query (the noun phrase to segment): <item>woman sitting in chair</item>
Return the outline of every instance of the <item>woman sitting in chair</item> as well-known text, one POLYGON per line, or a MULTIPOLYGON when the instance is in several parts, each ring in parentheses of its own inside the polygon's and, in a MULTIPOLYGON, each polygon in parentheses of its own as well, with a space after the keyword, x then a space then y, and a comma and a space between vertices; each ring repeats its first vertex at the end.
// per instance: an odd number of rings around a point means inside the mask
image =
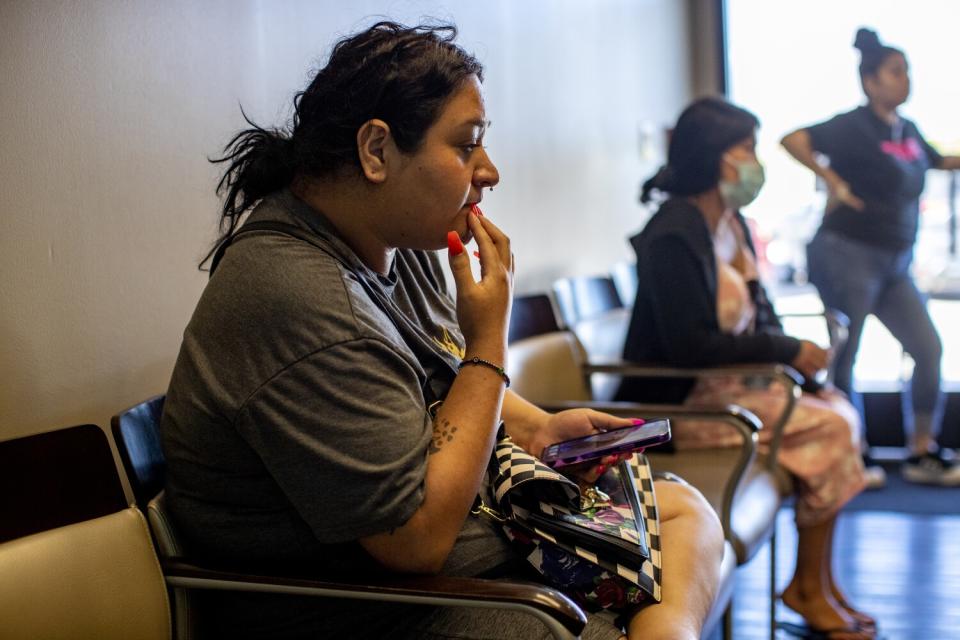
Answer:
MULTIPOLYGON (((720 99, 710 98, 694 102, 680 116, 670 142, 667 165, 643 185, 642 202, 648 202, 653 190, 670 196, 631 243, 637 254, 638 289, 624 350, 625 360, 685 367, 777 362, 789 364, 805 376, 811 389, 816 374, 827 366, 829 353, 812 342, 786 337, 758 279, 755 254, 747 225, 738 210, 756 198, 765 178, 755 153, 756 116, 720 99)), ((831 630, 829 637, 844 640, 874 637, 875 620, 850 606, 831 575, 832 539, 837 511, 864 487, 864 471, 858 442, 859 424, 857 413, 841 393, 820 387, 813 392, 803 394, 786 426, 777 461, 794 477, 797 496, 796 514, 799 542, 795 576, 783 595, 784 603, 802 615, 814 629, 831 630)), ((659 400, 735 403, 750 409, 767 425, 784 409, 784 399, 768 388, 757 389, 737 382, 709 380, 677 390, 679 397, 665 398, 666 386, 655 389, 659 400)), ((703 429, 677 430, 674 439, 678 447, 717 446, 728 436, 705 425, 703 429)), ((649 399, 652 391, 649 381, 637 378, 625 380, 617 394, 623 400, 649 399)), ((770 431, 761 431, 761 447, 770 442, 770 431)))
MULTIPOLYGON (((408 28, 386 21, 337 43, 327 64, 296 98, 292 128, 282 131, 254 127, 237 135, 226 149, 222 220, 225 230, 212 264, 214 271, 187 328, 167 396, 162 425, 169 510, 192 554, 261 566, 296 565, 324 575, 395 572, 519 578, 529 573, 498 525, 470 512, 486 473, 501 419, 516 444, 533 453, 554 442, 631 423, 586 409, 548 415, 507 390, 506 339, 513 278, 511 240, 477 208, 484 190, 500 178, 482 143, 487 127, 480 63, 453 43, 453 26, 408 28), (448 293, 437 252, 446 247, 456 286, 456 303, 448 293), (476 239, 481 275, 476 281, 463 242, 476 239)), ((512 612, 231 593, 204 596, 201 612, 221 637, 543 638, 546 629, 535 619, 512 612)), ((681 485, 657 483, 663 544, 662 603, 639 608, 628 621, 627 637, 696 639, 715 594, 723 543, 718 521, 701 495, 681 485)), ((625 631, 592 614, 583 638, 618 640, 625 631)))

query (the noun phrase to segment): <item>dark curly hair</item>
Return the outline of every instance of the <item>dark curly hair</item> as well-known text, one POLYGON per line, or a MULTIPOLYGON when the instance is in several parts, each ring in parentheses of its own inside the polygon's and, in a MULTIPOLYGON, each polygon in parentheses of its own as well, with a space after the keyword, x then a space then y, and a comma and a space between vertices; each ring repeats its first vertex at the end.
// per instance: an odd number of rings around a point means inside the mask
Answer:
POLYGON ((407 26, 383 20, 362 32, 337 41, 327 63, 294 99, 294 113, 290 127, 279 129, 262 128, 243 115, 252 128, 239 132, 225 147, 223 156, 209 161, 229 164, 216 189, 224 199, 220 220, 221 235, 200 265, 201 270, 219 246, 235 232, 243 215, 263 197, 290 185, 296 175, 327 176, 352 167, 360 172, 355 133, 364 122, 377 117, 389 125, 394 142, 401 151, 411 154, 419 148, 429 127, 436 121, 445 102, 471 74, 482 80, 483 66, 472 56, 453 43, 458 31, 453 24, 407 26))
POLYGON ((691 104, 682 112, 670 137, 667 162, 658 172, 643 184, 640 199, 644 203, 650 202, 653 191, 682 196, 703 193, 716 185, 720 178, 720 161, 724 153, 731 147, 754 134, 760 122, 755 115, 720 98, 710 97, 700 99, 691 104))

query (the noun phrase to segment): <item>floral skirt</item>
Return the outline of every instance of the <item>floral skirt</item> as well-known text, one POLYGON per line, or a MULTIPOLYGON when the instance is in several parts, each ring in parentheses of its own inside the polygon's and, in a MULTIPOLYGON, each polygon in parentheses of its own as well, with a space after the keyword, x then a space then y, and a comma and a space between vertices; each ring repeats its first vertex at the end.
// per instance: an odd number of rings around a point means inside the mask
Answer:
MULTIPOLYGON (((816 525, 836 514, 843 505, 864 489, 865 481, 860 440, 860 420, 857 411, 840 392, 824 391, 815 395, 804 393, 797 403, 785 427, 778 454, 778 463, 794 477, 796 496, 796 522, 799 527, 816 525)), ((760 433, 760 454, 768 452, 772 433, 770 429, 785 408, 788 397, 781 384, 756 386, 738 378, 714 378, 700 381, 685 401, 689 405, 737 404, 754 413, 765 426, 760 433)), ((727 425, 685 420, 674 429, 673 440, 678 449, 736 446, 742 441, 727 425)))

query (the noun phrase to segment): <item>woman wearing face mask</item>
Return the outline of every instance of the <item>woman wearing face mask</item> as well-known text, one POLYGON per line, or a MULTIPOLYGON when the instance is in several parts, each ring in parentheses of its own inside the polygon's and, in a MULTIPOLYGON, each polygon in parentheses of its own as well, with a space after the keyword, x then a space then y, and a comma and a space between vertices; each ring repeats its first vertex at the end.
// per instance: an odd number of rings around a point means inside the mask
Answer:
POLYGON ((936 444, 943 413, 943 397, 940 387, 941 342, 910 272, 925 174, 928 168, 960 169, 960 157, 943 157, 924 140, 914 123, 899 116, 898 109, 909 97, 910 85, 907 60, 901 50, 882 45, 874 31, 859 29, 854 43, 862 55, 859 71, 867 104, 822 123, 792 132, 781 141, 788 152, 826 182, 829 195, 823 223, 808 248, 809 279, 816 285, 825 305, 841 310, 850 317, 849 340, 836 356, 836 385, 848 394, 862 414, 862 402, 853 385, 853 368, 866 316, 873 313, 901 343, 916 363, 910 388, 912 402, 904 404, 904 422, 910 432, 911 456, 903 466, 903 477, 910 481, 947 486, 960 486, 960 467, 944 459, 936 444), (829 165, 819 163, 815 153, 829 159, 829 165))
MULTIPOLYGON (((715 97, 694 102, 681 115, 671 136, 667 165, 643 185, 642 202, 649 202, 653 190, 669 196, 639 234, 630 239, 637 254, 638 291, 624 349, 625 360, 680 366, 701 366, 778 362, 792 365, 810 381, 827 365, 828 352, 811 342, 786 336, 758 278, 755 253, 748 228, 738 210, 755 199, 765 179, 755 153, 756 116, 715 97)), ((793 412, 778 453, 778 462, 795 477, 798 550, 795 575, 782 597, 785 604, 803 616, 810 626, 837 640, 873 638, 876 621, 851 606, 833 579, 831 568, 833 530, 838 509, 864 488, 864 472, 859 450, 859 421, 856 411, 839 393, 820 388, 814 393, 805 393, 793 412)), ((657 384, 637 378, 623 381, 618 399, 700 402, 734 402, 752 410, 768 425, 783 407, 782 393, 736 381, 657 384)), ((732 437, 702 424, 675 430, 674 441, 678 447, 717 446, 732 437)), ((770 431, 762 430, 761 447, 770 441, 770 431)))

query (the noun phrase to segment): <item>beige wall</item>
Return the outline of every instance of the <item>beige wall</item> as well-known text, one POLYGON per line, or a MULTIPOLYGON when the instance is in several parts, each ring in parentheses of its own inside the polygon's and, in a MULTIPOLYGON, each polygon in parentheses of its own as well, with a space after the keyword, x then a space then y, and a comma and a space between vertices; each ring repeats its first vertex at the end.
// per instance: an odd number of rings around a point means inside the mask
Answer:
POLYGON ((216 170, 206 162, 241 124, 238 103, 262 123, 281 123, 290 102, 335 37, 370 23, 369 15, 381 14, 412 22, 426 14, 455 20, 461 27, 461 43, 486 62, 489 112, 495 124, 487 139, 504 181, 487 199, 486 211, 512 235, 518 256, 520 292, 546 287, 553 278, 570 273, 600 271, 628 254, 624 237, 642 221, 635 201, 639 179, 660 159, 659 133, 689 97, 687 3, 665 0, 422 2, 338 2, 265 0, 111 1, 8 0, 0 8, 0 439, 80 422, 106 424, 112 412, 165 388, 185 325, 206 278, 195 269, 214 233, 216 170))

